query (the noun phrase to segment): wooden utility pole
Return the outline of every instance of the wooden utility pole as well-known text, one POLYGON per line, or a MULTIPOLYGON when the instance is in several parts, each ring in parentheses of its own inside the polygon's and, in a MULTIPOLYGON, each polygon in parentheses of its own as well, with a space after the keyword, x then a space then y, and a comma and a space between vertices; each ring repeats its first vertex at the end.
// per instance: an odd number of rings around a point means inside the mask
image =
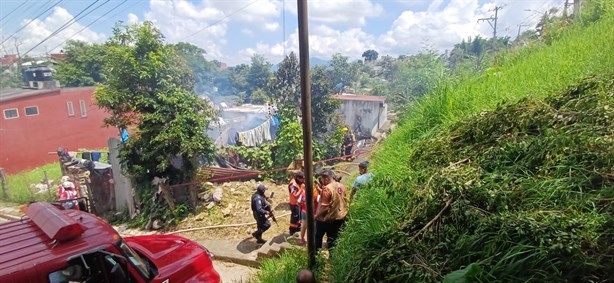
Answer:
POLYGON ((497 28, 498 14, 498 10, 502 9, 504 7, 500 6, 496 6, 494 9, 495 13, 495 16, 493 17, 485 18, 481 18, 477 20, 478 23, 482 21, 486 21, 490 24, 493 29, 493 38, 496 38, 497 34, 497 28))
POLYGON ((302 122, 303 132, 303 142, 305 166, 304 166, 306 194, 307 216, 308 264, 310 270, 314 269, 316 264, 315 257, 315 232, 313 202, 313 163, 312 140, 312 122, 311 103, 309 49, 308 32, 308 10, 307 0, 297 0, 298 14, 299 53, 300 63, 300 74, 302 122))
POLYGON ((574 18, 576 20, 580 20, 581 16, 581 7, 582 5, 581 0, 574 0, 573 4, 573 8, 574 18))
POLYGON ((527 24, 519 24, 518 26, 518 30, 517 39, 520 35, 521 29, 521 27, 526 26, 530 26, 527 24))

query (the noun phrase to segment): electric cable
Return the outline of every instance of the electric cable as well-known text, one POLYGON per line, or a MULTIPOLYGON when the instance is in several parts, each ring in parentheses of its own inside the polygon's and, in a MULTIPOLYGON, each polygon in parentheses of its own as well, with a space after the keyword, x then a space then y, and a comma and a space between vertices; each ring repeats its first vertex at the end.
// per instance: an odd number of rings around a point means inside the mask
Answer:
MULTIPOLYGON (((90 23, 86 26, 81 29, 77 32, 66 39, 62 42, 51 49, 49 50, 54 50, 59 47, 66 43, 69 40, 83 31, 95 23, 99 20, 104 17, 108 14, 127 2, 128 2, 128 0, 124 0, 124 1, 120 3, 100 16, 96 19, 90 23)), ((135 1, 134 3, 139 3, 135 1)))
POLYGON ((36 45, 25 52, 22 56, 23 57, 36 48, 51 38, 67 28, 92 12, 98 9, 102 6, 109 2, 111 0, 107 0, 84 15, 80 16, 82 14, 99 1, 100 0, 96 0, 74 16, 73 17, 72 19, 68 21, 63 25, 36 45))
POLYGON ((184 40, 193 36, 201 32, 206 29, 218 24, 224 20, 240 12, 259 1, 260 0, 255 0, 242 7, 235 11, 225 16, 221 19, 211 24, 204 27, 205 28, 200 29, 193 33, 183 38, 182 40, 184 40))
POLYGON ((30 1, 31 0, 27 0, 23 2, 10 12, 2 18, 2 22, 3 21, 6 19, 13 13, 24 5, 30 1))
MULTIPOLYGON (((5 43, 6 41, 25 28, 31 24, 34 20, 39 18, 39 17, 47 12, 51 9, 55 7, 59 4, 65 0, 60 0, 60 1, 46 9, 41 13, 29 21, 23 26, 15 32, 1 42, 0 45, 5 43)), ((51 2, 51 0, 49 0, 47 3, 51 2)))

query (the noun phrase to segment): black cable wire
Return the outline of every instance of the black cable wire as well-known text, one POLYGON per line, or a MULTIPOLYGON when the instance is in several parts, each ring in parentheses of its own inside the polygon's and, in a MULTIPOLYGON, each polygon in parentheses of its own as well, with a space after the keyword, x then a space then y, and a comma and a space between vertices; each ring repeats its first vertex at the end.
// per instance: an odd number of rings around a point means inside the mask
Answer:
MULTIPOLYGON (((65 0, 60 0, 60 1, 46 9, 41 13, 32 19, 22 27, 1 42, 0 45, 3 44, 9 39, 29 25, 36 19, 50 10, 65 0)), ((45 5, 53 0, 49 0, 45 5)))
MULTIPOLYGON (((124 1, 120 3, 105 13, 100 16, 89 24, 74 34, 69 37, 59 44, 51 49, 49 50, 54 50, 64 44, 69 40, 89 27, 108 14, 127 2, 129 0, 124 0, 124 1)), ((133 3, 137 3, 136 1, 133 3)))
POLYGON ((68 21, 63 25, 36 45, 25 52, 22 56, 23 57, 36 48, 51 38, 67 28, 92 12, 98 9, 102 6, 109 2, 111 0, 107 0, 84 15, 80 16, 83 13, 99 1, 100 0, 96 0, 74 16, 73 17, 72 19, 68 21))
POLYGON ((6 19, 13 13, 24 5, 30 1, 31 0, 27 0, 23 2, 10 12, 2 18, 2 22, 3 21, 6 19))
POLYGON ((259 1, 260 0, 256 0, 251 2, 237 10, 225 16, 221 19, 211 24, 204 27, 205 28, 200 29, 193 33, 183 38, 182 40, 184 40, 197 34, 198 33, 202 32, 202 31, 211 27, 218 24, 224 20, 240 12, 259 1))

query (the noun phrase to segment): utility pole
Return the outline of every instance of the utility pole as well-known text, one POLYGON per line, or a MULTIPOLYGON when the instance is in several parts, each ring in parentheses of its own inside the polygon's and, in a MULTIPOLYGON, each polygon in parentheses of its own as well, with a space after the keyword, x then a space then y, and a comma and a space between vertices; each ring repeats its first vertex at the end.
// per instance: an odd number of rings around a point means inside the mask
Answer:
POLYGON ((521 27, 526 26, 530 26, 527 24, 519 24, 518 26, 518 30, 517 39, 520 35, 521 29, 521 27))
POLYGON ((315 223, 313 207, 313 188, 314 184, 313 171, 312 130, 312 124, 310 78, 310 71, 309 53, 307 0, 297 0, 298 14, 298 25, 299 45, 301 100, 303 139, 304 154, 305 166, 304 165, 305 173, 306 201, 307 210, 308 264, 310 270, 314 270, 316 265, 315 254, 315 223))
POLYGON ((493 29, 493 39, 496 38, 497 32, 498 11, 499 10, 503 8, 502 6, 497 6, 494 8, 495 14, 495 16, 493 17, 485 18, 481 18, 477 20, 478 23, 482 21, 486 21, 490 24, 493 29))
POLYGON ((569 15, 568 11, 568 7, 572 6, 573 5, 575 4, 573 3, 571 3, 570 0, 565 0, 564 7, 564 15, 567 17, 569 15))
POLYGON ((581 0, 574 0, 573 4, 573 8, 574 18, 576 20, 580 20, 581 16, 581 7, 582 5, 581 0))

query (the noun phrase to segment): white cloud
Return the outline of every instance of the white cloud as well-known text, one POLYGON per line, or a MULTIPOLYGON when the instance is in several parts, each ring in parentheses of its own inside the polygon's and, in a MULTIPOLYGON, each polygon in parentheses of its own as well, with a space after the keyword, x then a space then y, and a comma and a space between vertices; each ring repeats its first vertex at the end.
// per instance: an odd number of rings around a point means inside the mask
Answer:
MULTIPOLYGON (((370 0, 324 0, 322 1, 312 1, 308 2, 308 8, 309 20, 320 23, 331 24, 342 24, 349 27, 364 26, 368 17, 375 17, 381 15, 384 10, 381 4, 375 4, 370 0)), ((297 8, 295 4, 290 5, 286 4, 286 9, 297 15, 297 8)))
POLYGON ((134 24, 139 23, 139 19, 138 16, 132 13, 129 13, 127 17, 128 18, 127 21, 128 24, 134 24))
MULTIPOLYGON (((310 57, 316 57, 324 59, 330 59, 334 53, 340 53, 351 58, 353 60, 360 59, 363 52, 369 49, 376 49, 375 40, 375 36, 366 33, 359 28, 352 28, 345 30, 337 30, 325 25, 318 25, 310 29, 309 43, 310 45, 310 57)), ((298 43, 298 30, 295 30, 287 39, 285 43, 278 43, 273 45, 258 43, 254 48, 246 48, 240 51, 240 55, 237 59, 243 61, 255 54, 259 54, 263 55, 271 62, 277 63, 284 59, 284 50, 286 55, 292 52, 298 53, 299 48, 298 43)))
POLYGON ((394 21, 390 30, 379 37, 379 47, 383 53, 388 53, 396 55, 417 53, 425 42, 434 48, 441 51, 447 49, 451 49, 453 45, 470 36, 480 35, 487 38, 490 27, 487 23, 478 24, 477 19, 485 16, 479 9, 477 0, 451 0, 445 7, 441 8, 441 1, 433 2, 427 11, 419 12, 405 11, 394 21))
MULTIPOLYGON (((16 36, 20 51, 22 55, 42 41, 73 18, 73 16, 65 9, 61 7, 55 7, 50 15, 42 20, 36 19, 34 20, 16 36)), ((30 51, 29 56, 36 56, 46 52, 53 53, 61 50, 65 41, 72 36, 71 40, 79 40, 94 43, 99 43, 105 41, 105 35, 101 33, 97 33, 88 28, 79 31, 85 27, 79 23, 75 23, 68 26, 63 30, 59 32, 37 47, 30 51)), ((31 19, 23 19, 20 26, 26 25, 31 19)))
POLYGON ((261 23, 272 18, 277 16, 280 12, 281 8, 281 4, 279 0, 248 0, 236 1, 238 0, 230 1, 211 1, 209 0, 204 2, 211 4, 212 7, 221 11, 227 16, 231 16, 233 20, 255 23, 261 23))
POLYGON ((264 29, 268 31, 276 31, 280 28, 280 24, 276 22, 269 22, 264 24, 264 29))
POLYGON ((166 1, 162 1, 150 0, 150 10, 145 13, 145 19, 152 21, 161 31, 166 36, 166 40, 172 43, 180 41, 187 41, 203 48, 210 56, 217 57, 221 57, 224 46, 228 20, 224 18, 224 13, 205 2, 201 6, 196 6, 190 2, 184 0, 166 1))

